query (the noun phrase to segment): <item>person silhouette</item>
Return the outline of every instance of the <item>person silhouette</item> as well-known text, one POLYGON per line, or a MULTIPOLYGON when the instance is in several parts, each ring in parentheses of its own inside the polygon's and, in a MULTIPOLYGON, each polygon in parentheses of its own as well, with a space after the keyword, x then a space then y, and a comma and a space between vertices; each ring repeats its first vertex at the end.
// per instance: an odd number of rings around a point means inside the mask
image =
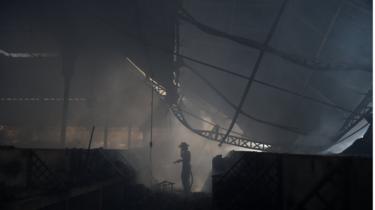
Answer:
POLYGON ((191 192, 192 178, 191 166, 190 162, 191 158, 190 152, 188 149, 189 145, 187 143, 183 142, 179 145, 180 151, 180 155, 181 159, 175 161, 174 163, 181 163, 182 161, 182 165, 181 178, 184 192, 186 193, 190 193, 191 192))

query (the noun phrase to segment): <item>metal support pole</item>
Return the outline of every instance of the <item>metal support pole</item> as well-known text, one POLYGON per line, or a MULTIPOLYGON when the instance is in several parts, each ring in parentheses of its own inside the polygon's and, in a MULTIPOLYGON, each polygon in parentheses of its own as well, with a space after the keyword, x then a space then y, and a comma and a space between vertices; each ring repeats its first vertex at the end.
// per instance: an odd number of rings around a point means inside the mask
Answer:
POLYGON ((64 92, 62 114, 62 120, 61 125, 60 138, 61 146, 64 148, 66 145, 66 127, 68 114, 69 96, 70 88, 70 84, 71 78, 67 77, 64 77, 64 92))
POLYGON ((91 131, 90 136, 89 143, 87 151, 90 151, 92 143, 94 131, 95 131, 95 126, 93 126, 91 131))
POLYGON ((104 129, 104 134, 103 145, 104 149, 107 149, 108 147, 108 122, 106 122, 104 129))
POLYGON ((130 124, 128 127, 128 140, 127 138, 128 142, 127 146, 128 144, 128 149, 131 149, 131 145, 132 139, 131 140, 132 136, 132 127, 130 124))
POLYGON ((149 153, 150 171, 151 180, 150 181, 151 185, 149 186, 152 186, 153 182, 153 169, 152 156, 153 138, 153 115, 154 93, 154 89, 152 85, 151 88, 151 108, 150 125, 150 134, 149 153))
POLYGON ((74 68, 75 57, 74 52, 70 49, 64 49, 62 53, 62 73, 64 80, 64 97, 62 111, 62 117, 60 135, 60 142, 62 147, 66 147, 66 130, 68 115, 70 88, 71 80, 73 76, 74 68))
POLYGON ((89 160, 89 156, 91 148, 93 137, 95 129, 95 126, 93 126, 91 132, 88 146, 87 151, 85 164, 87 167, 89 160))

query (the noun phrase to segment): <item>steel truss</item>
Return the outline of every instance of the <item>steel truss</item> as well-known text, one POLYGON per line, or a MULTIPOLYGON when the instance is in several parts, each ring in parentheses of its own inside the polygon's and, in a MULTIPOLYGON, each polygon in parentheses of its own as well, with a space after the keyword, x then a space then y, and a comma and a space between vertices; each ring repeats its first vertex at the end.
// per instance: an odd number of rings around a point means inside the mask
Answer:
POLYGON ((360 103, 355 109, 353 113, 347 118, 343 125, 340 129, 334 140, 335 140, 334 143, 338 142, 343 137, 355 126, 364 118, 369 114, 372 112, 372 90, 369 90, 363 99, 360 103))
MULTIPOLYGON (((221 142, 221 141, 225 135, 224 133, 221 133, 217 130, 205 130, 195 129, 190 126, 186 120, 182 111, 177 105, 171 105, 169 108, 178 120, 187 128, 198 135, 210 140, 214 141, 221 142)), ((271 144, 266 144, 254 141, 247 138, 241 137, 240 136, 228 135, 228 136, 223 143, 240 147, 256 150, 265 151, 271 148, 271 144)))
MULTIPOLYGON (((177 104, 168 104, 169 108, 177 119, 187 128, 194 133, 200 136, 213 141, 221 142, 225 134, 218 131, 218 129, 208 130, 202 130, 193 128, 187 121, 182 110, 181 110, 177 104)), ((270 149, 272 145, 259 142, 240 136, 228 135, 223 143, 226 144, 254 150, 265 151, 270 149)), ((157 82, 151 78, 146 79, 146 84, 152 86, 153 90, 159 95, 161 99, 164 99, 167 94, 166 88, 161 85, 157 82)))
MULTIPOLYGON (((194 133, 200 136, 213 141, 221 142, 224 138, 226 134, 219 132, 219 127, 215 124, 214 129, 210 130, 202 130, 193 128, 187 121, 184 115, 184 111, 179 108, 178 104, 168 104, 167 102, 168 107, 177 119, 187 128, 194 133)), ((254 150, 263 151, 270 151, 271 145, 252 140, 248 138, 240 136, 228 135, 222 143, 236 146, 254 150)), ((147 85, 151 86, 153 90, 157 93, 160 98, 164 100, 167 95, 167 89, 152 78, 146 75, 143 70, 140 69, 131 59, 127 58, 127 60, 134 68, 136 70, 142 75, 144 80, 147 85)))

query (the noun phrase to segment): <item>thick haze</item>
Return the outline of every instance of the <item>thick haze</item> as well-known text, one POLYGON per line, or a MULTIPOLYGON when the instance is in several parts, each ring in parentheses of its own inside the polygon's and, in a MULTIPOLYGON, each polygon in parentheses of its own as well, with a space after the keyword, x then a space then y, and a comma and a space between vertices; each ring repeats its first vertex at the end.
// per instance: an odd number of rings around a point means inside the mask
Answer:
MULTIPOLYGON (((108 126, 108 149, 129 149, 128 128, 133 129, 131 148, 125 154, 140 172, 140 182, 150 184, 149 139, 151 90, 142 77, 126 59, 130 58, 147 73, 152 72, 160 84, 168 84, 173 72, 171 55, 163 56, 126 36, 121 32, 145 33, 150 40, 157 40, 162 45, 170 46, 174 41, 170 34, 171 28, 157 19, 154 21, 166 28, 159 28, 157 24, 149 28, 152 17, 145 15, 140 21, 135 9, 127 5, 135 1, 113 1, 107 3, 98 0, 91 4, 72 2, 77 21, 73 21, 80 39, 75 43, 79 49, 70 91, 71 101, 69 105, 67 137, 67 148, 87 148, 91 126, 96 125, 93 144, 95 148, 103 146, 105 127, 108 126), (104 15, 104 20, 89 15, 104 15)), ((23 147, 39 147, 54 148, 59 147, 59 135, 62 112, 63 82, 59 44, 53 30, 61 30, 55 20, 64 19, 50 11, 43 11, 47 6, 38 8, 30 2, 23 7, 22 1, 2 7, 0 45, 0 130, 1 144, 23 147), (46 58, 14 58, 11 53, 50 53, 57 56, 46 58), (54 14, 51 20, 42 15, 54 14)), ((355 63, 371 65, 372 40, 371 1, 363 0, 290 0, 270 43, 271 47, 302 57, 327 63, 355 63)), ((243 107, 244 111, 261 120, 298 128, 307 134, 302 135, 260 123, 240 115, 233 130, 252 139, 277 146, 283 152, 301 152, 312 153, 329 144, 349 114, 290 94, 254 83, 249 92, 243 107)), ((371 87, 372 73, 360 71, 332 71, 328 72, 314 71, 291 63, 266 52, 255 79, 351 110, 357 106, 371 87)), ((178 146, 183 140, 190 145, 194 178, 193 190, 201 190, 211 170, 212 157, 238 148, 226 145, 218 148, 218 143, 207 140, 193 133, 182 125, 168 109, 166 103, 155 94, 152 160, 153 176, 156 181, 168 180, 179 183, 181 166, 171 163, 180 157, 178 146)), ((263 42, 280 7, 281 0, 188 0, 182 5, 198 20, 207 25, 228 33, 263 42)), ((181 53, 244 75, 250 75, 259 51, 225 39, 206 34, 188 23, 180 21, 179 30, 181 53)), ((181 108, 225 128, 229 126, 235 111, 200 78, 185 66, 180 71, 180 85, 181 108)), ((234 104, 238 104, 247 81, 184 59, 185 64, 190 66, 206 78, 234 104)), ((193 128, 211 130, 214 126, 186 115, 188 121, 193 128)), ((145 13, 156 9, 149 5, 145 13)), ((168 0, 158 6, 162 8, 168 0)))
MULTIPOLYGON (((279 23, 270 45, 285 52, 312 60, 316 60, 326 63, 354 63, 372 65, 372 44, 371 2, 362 0, 348 1, 324 1, 308 0, 306 1, 289 1, 279 23)), ((311 152, 320 147, 329 144, 349 114, 340 110, 297 97, 290 94, 254 83, 247 96, 243 110, 258 118, 268 121, 301 129, 307 134, 301 135, 253 121, 241 114, 237 122, 247 136, 276 145, 282 146, 284 151, 295 152, 311 152)), ((266 52, 255 79, 351 110, 356 107, 367 92, 371 89, 372 79, 371 73, 360 71, 334 71, 326 72, 314 71, 291 63, 266 52)), ((260 42, 264 41, 277 12, 280 8, 281 1, 268 0, 264 1, 207 1, 187 1, 184 5, 193 17, 205 24, 228 33, 252 39, 260 42)), ((225 39, 206 34, 190 24, 185 22, 181 27, 181 49, 184 54, 244 75, 250 75, 259 51, 246 47, 225 39)), ((193 95, 197 99, 193 102, 202 104, 207 103, 224 113, 230 120, 233 116, 234 110, 208 86, 188 69, 183 69, 182 86, 184 95, 193 95)), ((214 70, 205 66, 185 61, 204 76, 234 104, 238 104, 246 84, 246 80, 214 70)), ((223 126, 223 121, 216 121, 223 126)))

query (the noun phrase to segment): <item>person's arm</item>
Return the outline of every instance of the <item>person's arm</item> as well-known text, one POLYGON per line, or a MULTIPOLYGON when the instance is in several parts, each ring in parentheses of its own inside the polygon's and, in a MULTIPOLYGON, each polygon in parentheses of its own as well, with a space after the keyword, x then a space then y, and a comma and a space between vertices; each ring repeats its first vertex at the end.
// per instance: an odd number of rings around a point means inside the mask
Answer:
POLYGON ((175 164, 182 162, 182 159, 177 159, 179 160, 174 161, 175 164))

